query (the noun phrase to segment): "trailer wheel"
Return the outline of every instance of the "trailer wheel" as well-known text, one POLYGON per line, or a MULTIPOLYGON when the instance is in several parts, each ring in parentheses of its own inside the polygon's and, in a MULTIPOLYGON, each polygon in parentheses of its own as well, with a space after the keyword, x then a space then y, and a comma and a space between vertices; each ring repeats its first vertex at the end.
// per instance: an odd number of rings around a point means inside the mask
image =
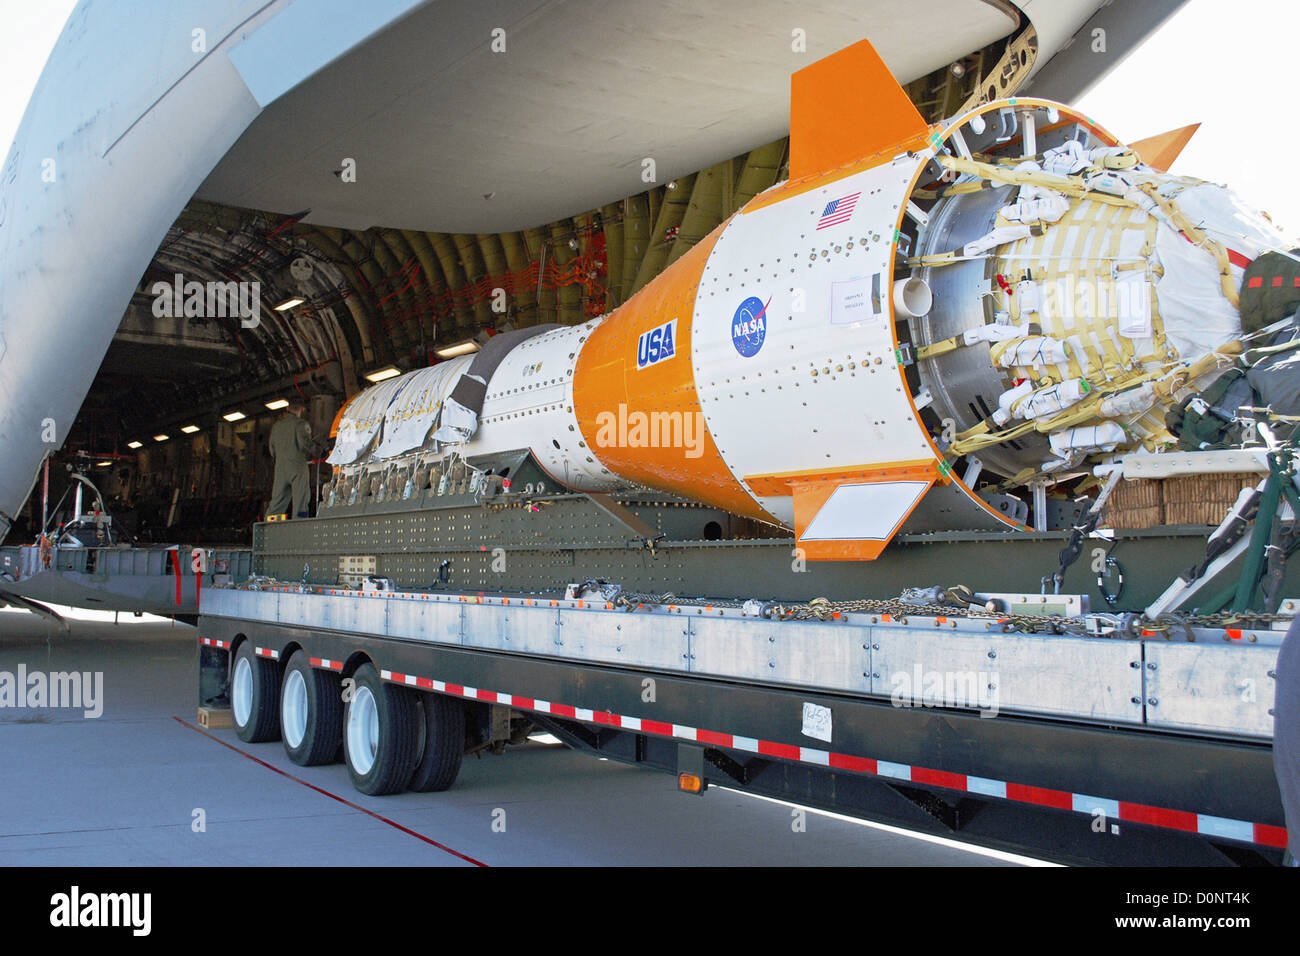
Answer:
POLYGON ((337 754, 342 732, 341 680, 330 672, 313 668, 305 652, 298 650, 291 657, 286 667, 281 687, 280 716, 283 742, 289 758, 298 765, 309 766, 333 762, 337 754))
POLYGON ((355 689, 344 710, 343 729, 345 760, 352 783, 357 790, 370 795, 381 795, 395 793, 405 788, 419 759, 416 702, 409 690, 382 681, 373 664, 364 664, 354 673, 355 689))
POLYGON ((460 700, 446 695, 429 693, 418 694, 419 710, 417 718, 421 747, 417 751, 421 755, 407 788, 418 793, 447 790, 457 778, 465 746, 465 708, 460 700))
POLYGON ((245 640, 236 654, 231 683, 232 716, 236 732, 241 740, 251 743, 272 741, 278 739, 280 732, 279 690, 280 678, 279 667, 273 662, 255 656, 253 642, 245 640))

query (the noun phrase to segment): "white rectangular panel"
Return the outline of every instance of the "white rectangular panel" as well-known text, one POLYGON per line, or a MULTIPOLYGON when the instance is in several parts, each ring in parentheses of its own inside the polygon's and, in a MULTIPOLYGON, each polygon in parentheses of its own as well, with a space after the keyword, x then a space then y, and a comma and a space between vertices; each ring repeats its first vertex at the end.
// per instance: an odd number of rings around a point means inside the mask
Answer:
POLYGON ((800 536, 800 541, 866 539, 871 540, 888 540, 930 486, 929 481, 899 481, 843 485, 835 490, 800 536))

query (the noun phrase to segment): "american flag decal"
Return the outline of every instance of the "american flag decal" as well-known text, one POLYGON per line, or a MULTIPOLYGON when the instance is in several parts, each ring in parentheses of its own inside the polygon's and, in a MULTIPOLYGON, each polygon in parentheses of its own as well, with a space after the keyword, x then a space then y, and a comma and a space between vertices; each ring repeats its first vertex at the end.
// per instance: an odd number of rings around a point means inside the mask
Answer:
POLYGON ((852 216, 857 201, 862 193, 859 192, 831 201, 826 207, 817 225, 818 230, 839 224, 848 221, 852 216))

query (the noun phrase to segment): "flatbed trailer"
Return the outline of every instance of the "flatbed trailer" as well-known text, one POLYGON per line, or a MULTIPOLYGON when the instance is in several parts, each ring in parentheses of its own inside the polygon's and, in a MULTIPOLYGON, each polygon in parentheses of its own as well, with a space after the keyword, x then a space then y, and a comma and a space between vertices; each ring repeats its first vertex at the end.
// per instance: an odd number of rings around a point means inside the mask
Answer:
POLYGON ((236 728, 245 741, 285 738, 290 757, 303 764, 344 760, 355 785, 368 793, 444 789, 453 782, 462 753, 484 748, 500 752, 538 727, 580 751, 677 775, 679 789, 698 792, 722 786, 1061 862, 1133 865, 1279 864, 1287 839, 1272 763, 1272 701, 1280 629, 1203 627, 1126 631, 1111 614, 1090 614, 1080 596, 990 595, 991 613, 879 602, 778 607, 692 601, 659 604, 645 596, 596 592, 594 597, 349 589, 256 580, 241 587, 205 589, 199 626, 201 707, 233 707, 236 728))

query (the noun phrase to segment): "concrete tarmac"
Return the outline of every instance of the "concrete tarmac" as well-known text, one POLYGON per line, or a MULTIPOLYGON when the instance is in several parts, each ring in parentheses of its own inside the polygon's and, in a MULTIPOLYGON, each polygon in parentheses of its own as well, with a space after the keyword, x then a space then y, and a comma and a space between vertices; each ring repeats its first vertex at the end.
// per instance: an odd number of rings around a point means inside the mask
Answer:
POLYGON ((812 810, 802 813, 788 805, 717 788, 698 798, 677 793, 673 777, 579 754, 556 744, 532 742, 498 756, 468 757, 457 782, 449 792, 370 797, 353 790, 343 765, 303 768, 289 761, 280 743, 244 744, 230 729, 205 734, 196 728, 197 641, 192 627, 122 616, 121 623, 73 620, 68 633, 26 613, 0 611, 0 858, 3 866, 346 866, 350 865, 519 866, 988 866, 1034 862, 982 849, 872 826, 812 810), (90 718, 83 707, 28 706, 4 698, 4 673, 17 676, 20 666, 28 672, 102 673, 102 714, 90 718))

